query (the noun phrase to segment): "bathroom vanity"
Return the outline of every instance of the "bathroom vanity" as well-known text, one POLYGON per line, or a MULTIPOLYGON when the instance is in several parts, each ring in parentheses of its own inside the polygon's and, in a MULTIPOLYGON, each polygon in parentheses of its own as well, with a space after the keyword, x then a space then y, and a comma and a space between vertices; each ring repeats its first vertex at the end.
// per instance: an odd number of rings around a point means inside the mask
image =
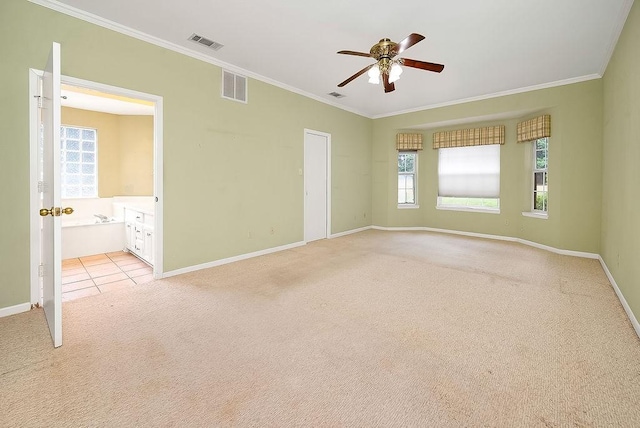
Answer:
POLYGON ((130 252, 134 254, 152 266, 154 262, 153 256, 154 250, 153 238, 154 228, 154 215, 153 211, 141 207, 125 206, 124 209, 125 233, 125 248, 130 252))

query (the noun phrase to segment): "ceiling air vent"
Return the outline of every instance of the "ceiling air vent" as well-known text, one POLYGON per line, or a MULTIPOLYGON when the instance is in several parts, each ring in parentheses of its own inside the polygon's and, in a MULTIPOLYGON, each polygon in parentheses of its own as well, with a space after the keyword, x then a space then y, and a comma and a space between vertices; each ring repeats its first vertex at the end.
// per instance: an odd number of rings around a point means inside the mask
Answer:
POLYGON ((204 37, 198 35, 194 33, 189 37, 189 41, 190 40, 205 46, 216 51, 225 46, 221 44, 204 37))
POLYGON ((341 98, 345 97, 345 95, 335 92, 331 92, 327 94, 329 95, 336 98, 341 98))

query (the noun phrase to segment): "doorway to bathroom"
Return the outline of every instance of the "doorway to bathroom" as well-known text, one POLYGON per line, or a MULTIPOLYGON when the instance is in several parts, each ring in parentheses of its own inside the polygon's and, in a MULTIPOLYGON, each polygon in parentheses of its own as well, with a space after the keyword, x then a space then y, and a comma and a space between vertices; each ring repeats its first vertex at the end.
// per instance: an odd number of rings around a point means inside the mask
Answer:
MULTIPOLYGON (((62 276, 62 301, 99 293, 125 286, 134 286, 162 277, 162 97, 61 75, 60 105, 60 167, 53 184, 60 190, 62 207, 73 207, 73 214, 61 217, 59 224, 61 266, 54 267, 62 276)), ((32 206, 41 206, 43 191, 50 183, 43 184, 43 173, 40 109, 31 108, 31 158, 32 206)), ((31 302, 37 304, 43 304, 42 285, 42 218, 32 210, 31 229, 31 302)), ((41 80, 41 72, 30 70, 31 100, 38 97, 41 80)))

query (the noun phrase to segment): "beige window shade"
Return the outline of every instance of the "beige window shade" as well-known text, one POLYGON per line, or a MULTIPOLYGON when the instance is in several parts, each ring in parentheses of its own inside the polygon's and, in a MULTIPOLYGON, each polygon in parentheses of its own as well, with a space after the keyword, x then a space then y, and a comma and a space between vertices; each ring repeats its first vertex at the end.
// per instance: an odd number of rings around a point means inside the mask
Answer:
POLYGON ((492 127, 476 128, 452 131, 438 132, 433 134, 433 149, 459 147, 474 146, 498 144, 503 145, 505 142, 505 126, 494 126, 492 127))
POLYGON ((517 142, 526 142, 546 137, 550 137, 551 123, 550 115, 543 115, 517 124, 517 142))
POLYGON ((398 151, 409 150, 423 150, 423 138, 422 134, 398 133, 396 137, 396 148, 398 151))

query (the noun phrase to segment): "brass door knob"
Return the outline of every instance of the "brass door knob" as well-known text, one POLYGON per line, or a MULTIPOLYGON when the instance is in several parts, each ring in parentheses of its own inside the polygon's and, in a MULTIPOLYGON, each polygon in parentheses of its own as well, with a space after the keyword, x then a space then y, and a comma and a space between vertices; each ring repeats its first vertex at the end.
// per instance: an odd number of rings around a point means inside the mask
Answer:
POLYGON ((74 211, 73 208, 69 207, 63 209, 58 207, 53 207, 50 209, 43 208, 39 210, 40 217, 41 216, 45 216, 49 215, 54 216, 61 216, 61 214, 71 215, 74 211))

